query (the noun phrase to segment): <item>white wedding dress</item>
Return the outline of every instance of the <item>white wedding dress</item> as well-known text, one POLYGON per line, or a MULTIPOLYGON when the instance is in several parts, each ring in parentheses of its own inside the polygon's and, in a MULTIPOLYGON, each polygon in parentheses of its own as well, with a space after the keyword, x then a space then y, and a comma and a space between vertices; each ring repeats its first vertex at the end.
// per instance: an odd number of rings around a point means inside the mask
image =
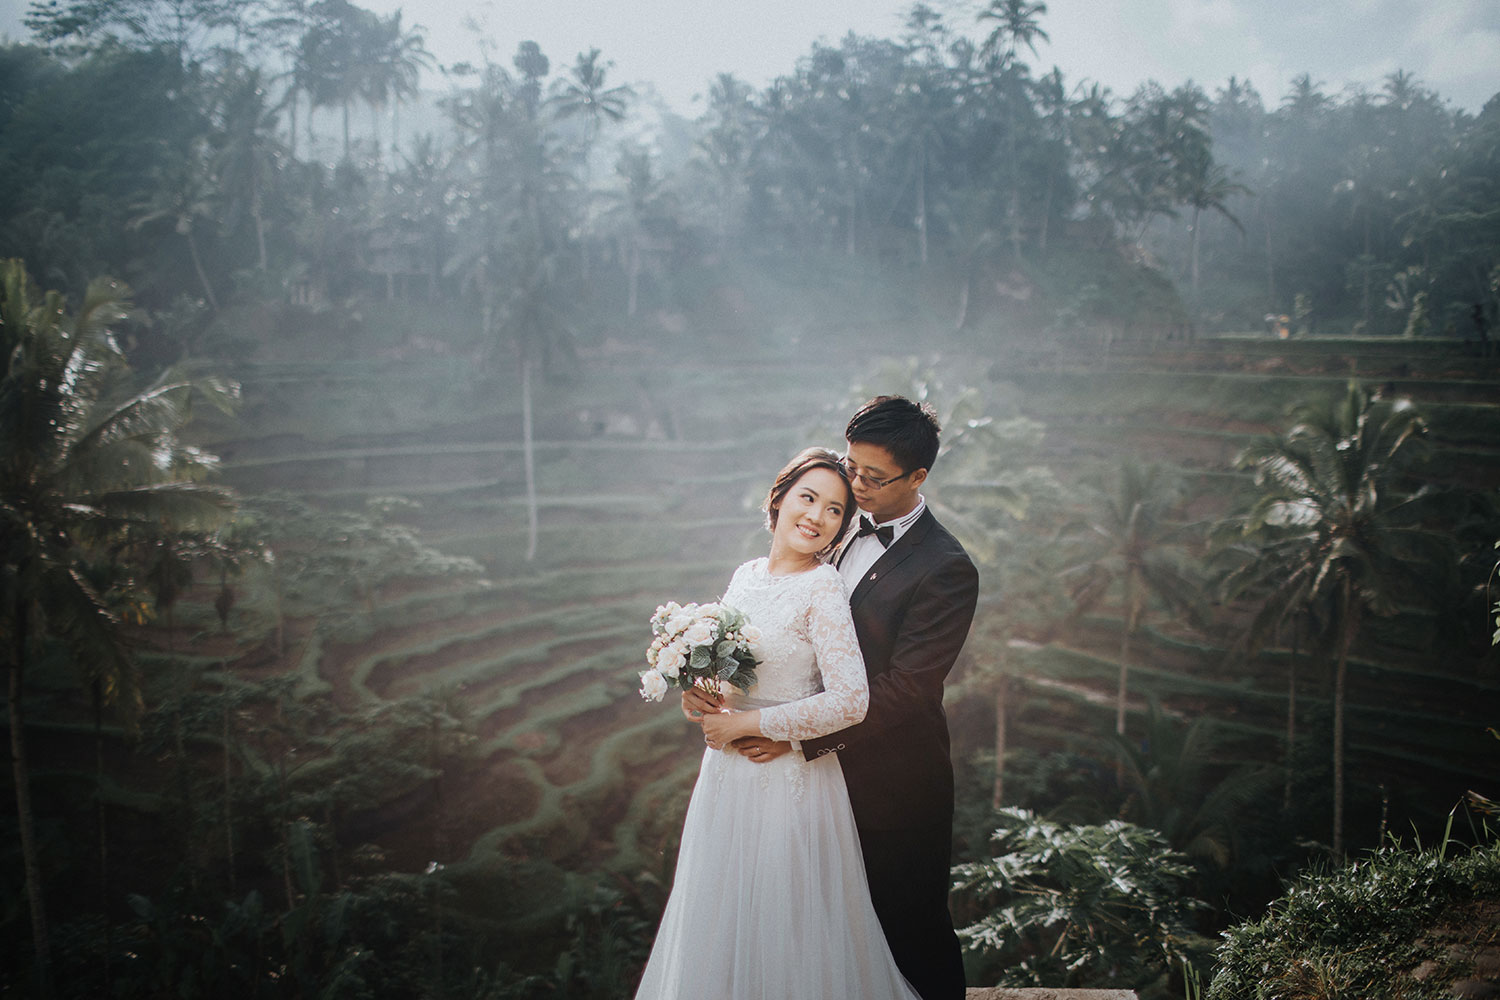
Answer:
MULTIPOLYGON (((706 750, 686 816, 673 887, 636 1000, 917 1000, 895 965, 870 900, 861 853, 842 772, 834 753, 808 762, 796 751, 760 765, 735 752, 706 750)), ((760 707, 762 732, 775 739, 808 739, 838 731, 861 720, 868 704, 868 685, 842 581, 832 565, 789 576, 772 576, 764 557, 738 567, 722 602, 745 612, 763 635, 756 685, 746 696, 734 690, 726 697, 732 707, 760 707)))

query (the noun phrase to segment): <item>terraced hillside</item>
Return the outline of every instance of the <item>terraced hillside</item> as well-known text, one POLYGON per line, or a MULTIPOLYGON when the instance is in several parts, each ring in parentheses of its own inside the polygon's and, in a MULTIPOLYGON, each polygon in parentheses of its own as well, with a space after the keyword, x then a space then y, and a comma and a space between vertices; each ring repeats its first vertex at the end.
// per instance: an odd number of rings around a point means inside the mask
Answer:
MULTIPOLYGON (((830 377, 847 384, 849 373, 794 373, 769 364, 716 373, 705 366, 681 372, 649 402, 638 386, 649 373, 620 366, 591 370, 548 392, 540 407, 536 461, 540 529, 537 557, 528 564, 522 445, 514 401, 482 390, 474 407, 435 403, 436 417, 413 398, 446 373, 396 368, 251 369, 243 373, 247 414, 239 424, 214 428, 227 482, 248 496, 277 490, 324 509, 360 509, 369 499, 401 496, 416 502, 397 517, 427 545, 478 561, 483 573, 419 577, 388 566, 377 569, 365 624, 352 630, 302 626, 303 643, 284 652, 314 690, 325 690, 348 712, 425 692, 449 692, 463 705, 477 739, 471 766, 444 780, 446 862, 538 854, 566 866, 657 866, 640 852, 658 853, 672 836, 702 745, 669 704, 644 704, 636 692, 653 607, 665 600, 709 599, 720 594, 733 567, 765 545, 757 501, 775 470, 800 444, 830 377), (350 424, 319 438, 289 431, 311 412, 338 412, 329 394, 347 393, 350 424), (701 401, 689 408, 671 402, 678 393, 701 401)), ((394 852, 400 865, 420 868, 429 858, 431 820, 430 802, 416 794, 367 819, 363 833, 394 852)))
MULTIPOLYGON (((470 764, 443 779, 440 811, 430 789, 409 789, 361 820, 360 836, 380 844, 398 866, 415 871, 431 860, 483 864, 501 857, 541 857, 567 868, 657 870, 675 835, 701 745, 669 705, 643 704, 634 691, 651 609, 665 599, 705 599, 719 594, 733 566, 765 545, 756 502, 770 475, 874 362, 816 364, 772 357, 728 358, 723 344, 665 374, 652 362, 594 358, 569 382, 547 388, 539 405, 536 452, 540 534, 537 558, 529 563, 519 407, 511 388, 476 382, 453 359, 260 367, 242 370, 246 408, 238 423, 206 424, 205 440, 225 457, 225 480, 249 496, 280 492, 324 510, 359 510, 375 498, 408 497, 390 521, 446 554, 476 559, 481 572, 423 573, 402 565, 371 565, 356 628, 309 616, 287 623, 284 646, 272 656, 263 641, 240 651, 240 669, 299 671, 305 691, 324 690, 351 712, 422 692, 443 692, 465 709, 477 740, 470 764)), ((1095 356, 1030 352, 956 367, 972 380, 1011 386, 1025 412, 1048 424, 1043 452, 1066 480, 1130 453, 1180 466, 1206 489, 1205 514, 1222 507, 1234 482, 1232 455, 1255 435, 1274 429, 1286 403, 1310 391, 1339 389, 1348 360, 1330 351, 1257 357, 1266 345, 1225 342, 1095 356)), ((1426 807, 1441 810, 1494 773, 1494 753, 1482 727, 1496 722, 1500 674, 1490 663, 1433 663, 1420 652, 1385 649, 1352 665, 1350 727, 1353 769, 1370 780, 1408 783, 1426 807)), ((1287 653, 1274 651, 1225 675, 1226 634, 1208 639, 1165 627, 1137 642, 1135 691, 1158 696, 1172 712, 1223 717, 1253 747, 1274 758, 1284 722, 1287 653)), ((1044 750, 1069 746, 1076 733, 1108 731, 1120 625, 1108 608, 1046 645, 1022 651, 1027 696, 1016 714, 1012 743, 1044 750)), ((1435 431, 1447 476, 1485 485, 1500 484, 1500 375, 1493 367, 1455 372, 1453 359, 1398 356, 1363 364, 1363 372, 1435 406, 1435 431)), ((990 744, 985 714, 959 709, 956 753, 963 758, 990 744)), ((210 620, 210 591, 181 614, 210 620)), ((1322 687, 1314 682, 1301 694, 1303 708, 1319 706, 1322 687)))
MULTIPOLYGON (((1107 372, 1058 357, 1028 358, 994 368, 1026 386, 1027 412, 1047 424, 1047 460, 1064 475, 1083 475, 1126 454, 1178 468, 1194 486, 1193 516, 1209 519, 1225 512, 1243 477, 1232 468, 1235 455, 1257 437, 1280 430, 1289 405, 1316 394, 1338 394, 1353 374, 1385 393, 1414 398, 1431 423, 1429 474, 1434 481, 1486 489, 1500 488, 1500 363, 1451 345, 1316 341, 1285 343, 1255 338, 1225 338, 1165 349, 1115 350, 1107 372)), ((1357 795, 1374 814, 1382 808, 1372 797, 1385 793, 1417 815, 1441 816, 1470 789, 1494 788, 1498 754, 1486 728, 1500 719, 1500 662, 1485 646, 1458 654, 1417 615, 1403 618, 1404 632, 1373 623, 1350 665, 1348 729, 1350 767, 1364 785, 1357 795)), ((1248 661, 1228 656, 1238 634, 1231 622, 1209 637, 1170 623, 1144 630, 1132 658, 1132 688, 1142 701, 1152 695, 1185 720, 1205 713, 1223 721, 1246 753, 1277 757, 1285 734, 1289 673, 1298 673, 1298 715, 1326 721, 1331 711, 1329 665, 1307 649, 1273 648, 1248 661)), ((1117 676, 1121 619, 1106 609, 1045 646, 1019 648, 1028 695, 1013 721, 1013 740, 1023 746, 1060 748, 1070 743, 1064 732, 1106 730, 1117 676)), ((1476 607, 1474 636, 1483 639, 1482 612, 1476 607)))

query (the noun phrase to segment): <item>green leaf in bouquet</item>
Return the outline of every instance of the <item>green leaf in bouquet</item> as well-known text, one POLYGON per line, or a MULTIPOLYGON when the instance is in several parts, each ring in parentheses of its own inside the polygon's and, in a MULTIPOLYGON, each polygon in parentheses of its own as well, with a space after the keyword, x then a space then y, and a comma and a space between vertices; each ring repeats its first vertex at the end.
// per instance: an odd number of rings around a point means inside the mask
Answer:
POLYGON ((731 678, 740 666, 739 661, 731 656, 726 656, 715 660, 714 667, 715 675, 721 680, 726 680, 731 678))
POLYGON ((737 646, 733 641, 727 640, 721 640, 716 645, 714 649, 714 654, 716 658, 721 659, 728 657, 732 657, 736 652, 737 646))
POLYGON ((691 670, 701 672, 707 670, 711 664, 712 658, 707 647, 700 646, 693 648, 690 654, 688 666, 691 670))
POLYGON ((757 679, 754 671, 751 666, 742 664, 738 670, 728 678, 731 683, 742 691, 748 692, 755 684, 757 679))

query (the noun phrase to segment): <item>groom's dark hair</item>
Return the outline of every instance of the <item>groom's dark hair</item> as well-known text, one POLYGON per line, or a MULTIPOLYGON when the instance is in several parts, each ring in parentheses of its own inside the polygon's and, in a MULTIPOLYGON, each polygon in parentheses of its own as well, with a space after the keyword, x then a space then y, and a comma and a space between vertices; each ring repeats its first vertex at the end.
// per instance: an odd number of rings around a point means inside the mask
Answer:
POLYGON ((850 420, 846 428, 845 439, 852 443, 866 443, 885 448, 902 467, 903 474, 919 469, 931 469, 938 455, 939 447, 940 425, 935 411, 930 404, 915 402, 902 396, 887 395, 874 398, 863 404, 850 420))

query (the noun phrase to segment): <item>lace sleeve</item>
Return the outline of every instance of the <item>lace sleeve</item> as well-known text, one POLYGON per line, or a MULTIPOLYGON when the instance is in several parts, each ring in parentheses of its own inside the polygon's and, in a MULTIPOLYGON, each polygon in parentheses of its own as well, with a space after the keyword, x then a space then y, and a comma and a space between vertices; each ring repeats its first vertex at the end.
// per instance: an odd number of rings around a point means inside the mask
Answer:
POLYGON ((869 688, 847 598, 837 571, 829 567, 815 571, 819 577, 813 581, 808 612, 808 633, 825 690, 806 698, 760 710, 760 729, 765 736, 780 740, 802 740, 833 733, 860 722, 867 712, 869 688))

